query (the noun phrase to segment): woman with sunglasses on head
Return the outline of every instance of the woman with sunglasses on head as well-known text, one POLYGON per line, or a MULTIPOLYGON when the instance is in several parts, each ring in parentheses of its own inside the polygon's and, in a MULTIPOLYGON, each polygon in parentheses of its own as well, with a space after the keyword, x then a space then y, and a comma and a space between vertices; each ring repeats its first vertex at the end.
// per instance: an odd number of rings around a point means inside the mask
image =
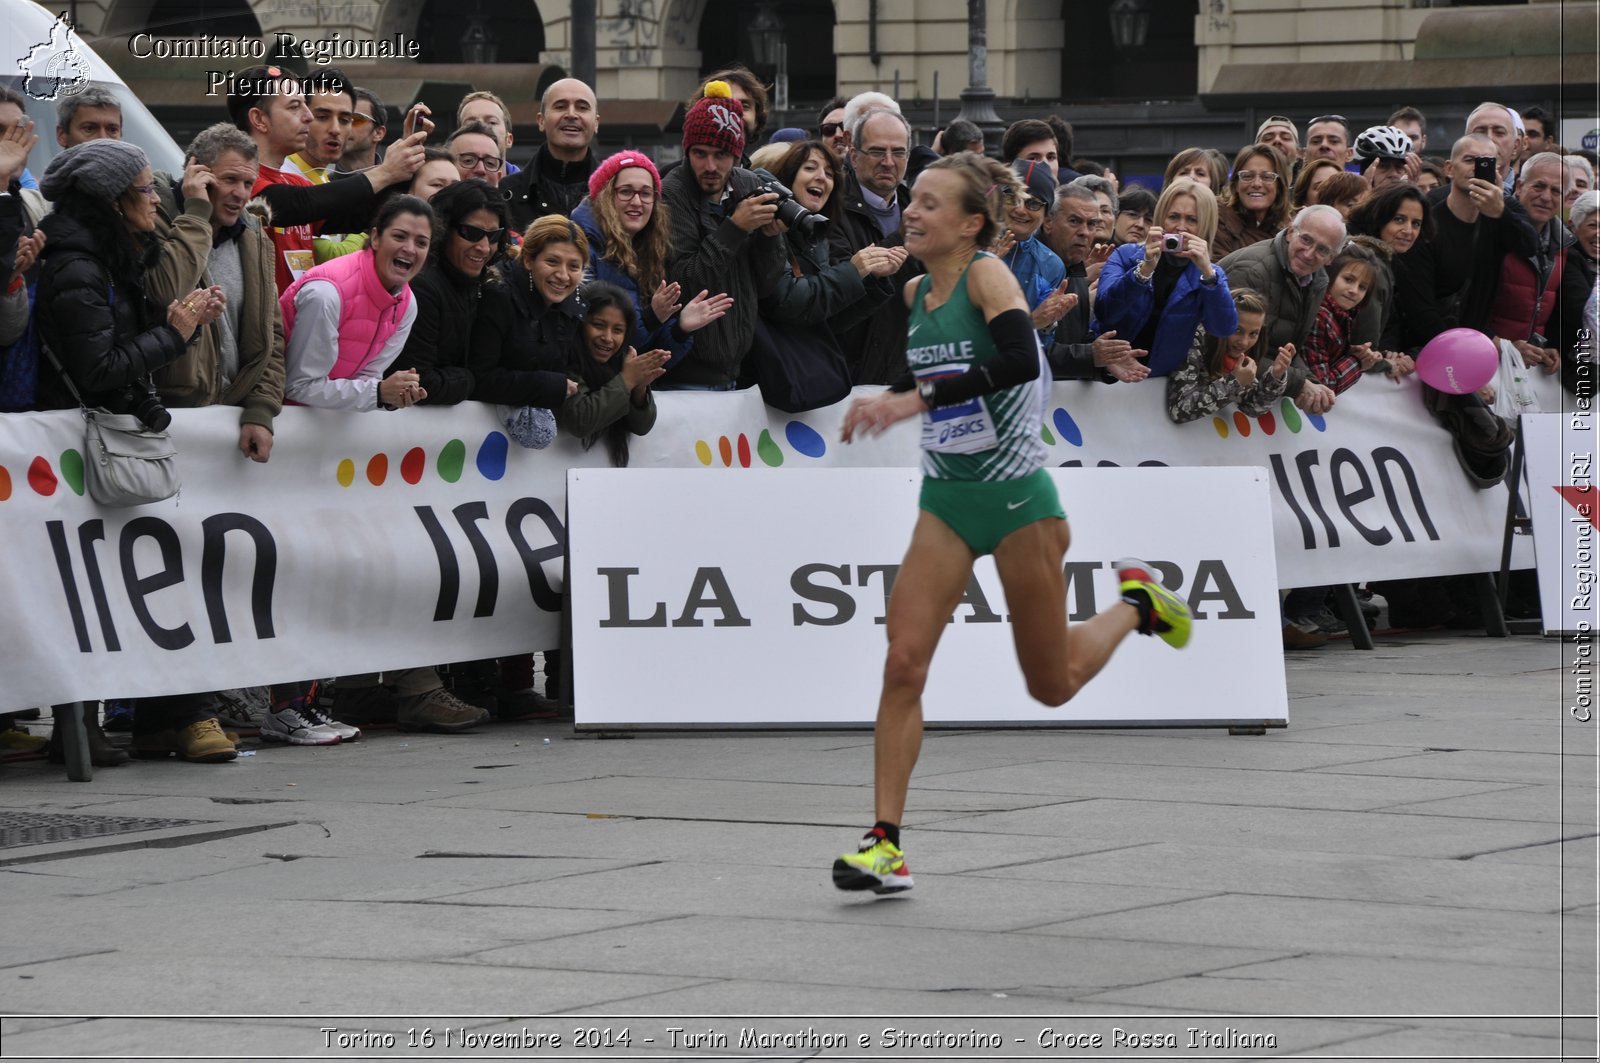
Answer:
POLYGON ((1233 163, 1231 179, 1218 197, 1218 228, 1211 252, 1218 259, 1235 250, 1271 238, 1288 225, 1290 214, 1287 175, 1289 166, 1275 148, 1255 143, 1240 150, 1233 163))
MULTIPOLYGON (((39 338, 61 371, 48 359, 40 358, 36 405, 41 410, 71 409, 81 404, 119 414, 136 414, 151 428, 165 428, 146 419, 161 411, 151 374, 179 359, 199 330, 223 313, 221 288, 196 289, 162 307, 147 297, 147 274, 162 252, 153 235, 157 220, 156 182, 144 151, 130 141, 95 139, 70 148, 55 156, 41 178, 41 189, 55 206, 39 225, 45 236, 34 311, 39 338)), ((168 751, 192 762, 233 761, 237 751, 218 726, 216 697, 206 692, 140 700, 134 723, 140 741, 154 734, 169 736, 168 751)), ((128 753, 112 744, 99 725, 98 705, 91 703, 83 710, 91 762, 99 767, 127 763, 128 753)), ((66 755, 52 748, 51 759, 66 755)))

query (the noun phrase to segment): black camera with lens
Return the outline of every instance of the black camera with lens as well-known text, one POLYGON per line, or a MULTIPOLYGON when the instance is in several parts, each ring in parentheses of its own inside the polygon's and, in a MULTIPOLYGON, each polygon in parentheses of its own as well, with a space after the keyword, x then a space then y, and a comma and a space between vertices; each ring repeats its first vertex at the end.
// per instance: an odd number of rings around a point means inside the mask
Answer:
POLYGON ((161 401, 152 382, 145 380, 129 385, 124 394, 127 407, 149 432, 164 432, 171 423, 171 414, 161 401))
POLYGON ((758 183, 744 192, 740 199, 766 194, 778 195, 777 219, 809 241, 822 238, 829 220, 826 216, 812 212, 803 206, 795 199, 793 191, 776 178, 770 171, 754 167, 750 172, 756 177, 758 183))

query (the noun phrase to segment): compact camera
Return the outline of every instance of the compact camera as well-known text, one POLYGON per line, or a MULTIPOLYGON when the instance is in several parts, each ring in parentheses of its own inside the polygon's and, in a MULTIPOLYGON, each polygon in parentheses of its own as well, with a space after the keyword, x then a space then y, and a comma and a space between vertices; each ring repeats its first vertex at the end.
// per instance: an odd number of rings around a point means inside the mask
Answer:
POLYGON ((1174 253, 1179 253, 1183 251, 1186 245, 1186 233, 1167 233, 1162 236, 1162 247, 1165 252, 1174 253))

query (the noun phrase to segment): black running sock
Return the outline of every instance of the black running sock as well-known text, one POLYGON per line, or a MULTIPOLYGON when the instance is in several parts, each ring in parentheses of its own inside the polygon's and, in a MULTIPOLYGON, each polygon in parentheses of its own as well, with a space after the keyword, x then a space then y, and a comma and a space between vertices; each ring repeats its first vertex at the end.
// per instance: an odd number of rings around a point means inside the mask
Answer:
POLYGON ((1138 632, 1143 635, 1150 635, 1153 631, 1153 605, 1151 597, 1147 591, 1140 589, 1132 589, 1122 595, 1121 601, 1134 607, 1139 615, 1139 621, 1138 632))
POLYGON ((897 848, 900 846, 900 830, 898 826, 884 821, 879 821, 874 824, 874 829, 880 831, 889 842, 897 848))

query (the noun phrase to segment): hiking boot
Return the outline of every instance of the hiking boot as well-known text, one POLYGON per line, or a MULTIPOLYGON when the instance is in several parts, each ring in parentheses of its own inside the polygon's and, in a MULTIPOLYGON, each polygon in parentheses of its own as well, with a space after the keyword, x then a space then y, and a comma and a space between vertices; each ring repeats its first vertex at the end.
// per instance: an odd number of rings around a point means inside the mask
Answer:
POLYGON ((340 734, 331 728, 314 721, 302 713, 303 697, 297 697, 280 709, 270 712, 263 720, 260 727, 260 737, 265 740, 283 742, 290 744, 318 746, 337 744, 341 739, 340 734))
POLYGON ((1328 637, 1318 631, 1291 620, 1285 619, 1282 628, 1283 649, 1288 650, 1295 650, 1315 648, 1326 644, 1328 637))
POLYGON ((500 670, 497 661, 492 659, 452 664, 441 671, 441 679, 455 698, 469 705, 483 709, 492 715, 499 711, 500 670))
POLYGON ((531 688, 519 690, 500 690, 497 697, 498 703, 497 719, 503 721, 514 721, 526 719, 548 719, 557 717, 560 713, 560 704, 531 688))
POLYGON ((1126 558, 1115 563, 1122 595, 1126 596, 1144 594, 1149 602, 1148 614, 1142 609, 1139 633, 1143 635, 1156 635, 1175 648, 1183 648, 1189 641, 1192 623, 1188 607, 1175 595, 1156 580, 1150 565, 1140 559, 1126 558))
POLYGON ((888 841, 880 829, 875 827, 866 834, 856 852, 844 854, 835 860, 832 870, 833 882, 838 889, 852 891, 869 889, 879 894, 909 891, 913 885, 913 880, 900 849, 888 841))
MULTIPOLYGON (((86 733, 91 765, 99 767, 119 766, 128 762, 130 758, 128 752, 112 743, 99 724, 98 713, 98 703, 91 702, 84 705, 81 711, 86 733)), ((52 728, 47 750, 47 759, 50 763, 65 764, 64 738, 60 727, 52 728)))
POLYGON ((238 754, 235 745, 224 733, 217 718, 208 718, 196 722, 175 732, 166 732, 174 736, 175 753, 184 760, 203 763, 219 763, 234 760, 238 754))
POLYGON ((427 693, 400 698, 398 705, 398 724, 401 731, 445 733, 460 733, 487 722, 490 716, 488 711, 465 702, 447 690, 439 688, 427 693))
POLYGON ((392 689, 381 684, 361 685, 355 686, 342 683, 333 686, 331 707, 326 710, 334 718, 358 725, 386 725, 396 723, 398 701, 392 689))

